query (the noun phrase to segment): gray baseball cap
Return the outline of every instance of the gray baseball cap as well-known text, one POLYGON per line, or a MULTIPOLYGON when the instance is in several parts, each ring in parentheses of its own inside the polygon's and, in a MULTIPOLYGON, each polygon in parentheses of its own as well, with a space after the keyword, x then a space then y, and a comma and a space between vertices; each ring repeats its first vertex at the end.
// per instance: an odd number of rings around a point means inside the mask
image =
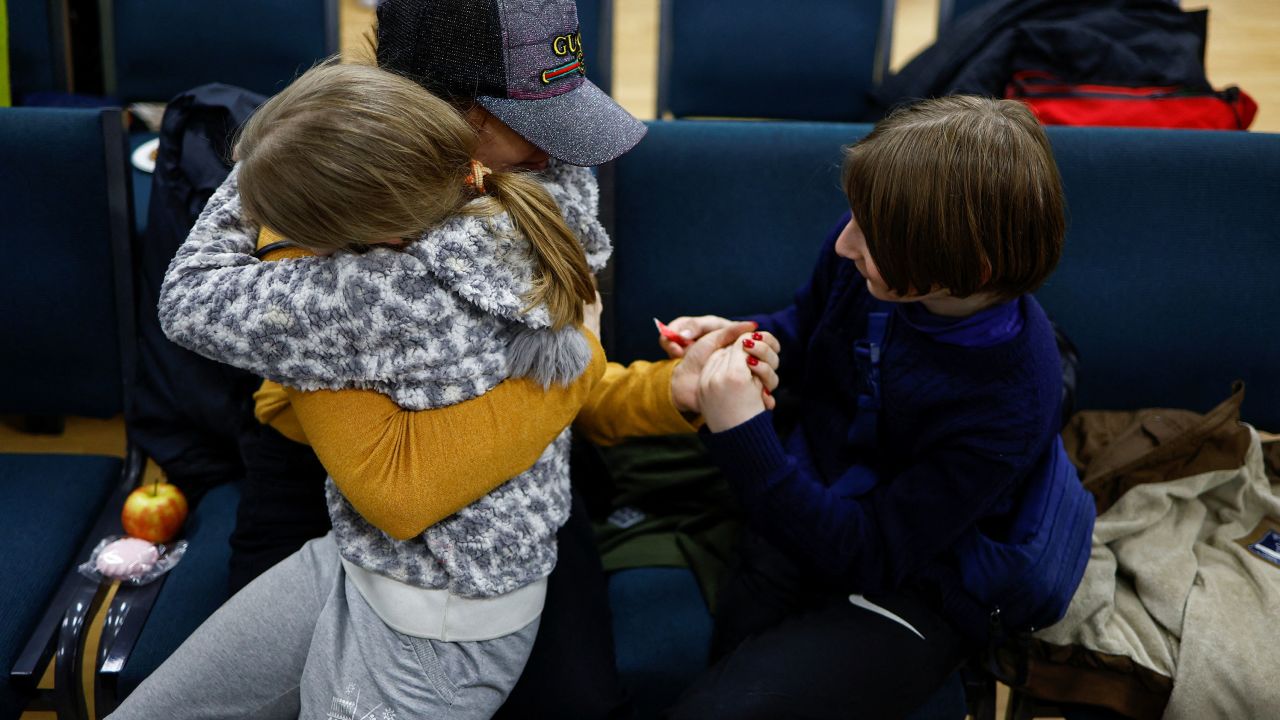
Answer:
POLYGON ((574 0, 386 0, 378 9, 378 65, 409 76, 439 96, 457 104, 473 100, 552 157, 574 165, 593 166, 613 160, 636 145, 646 132, 646 127, 587 79, 574 0))

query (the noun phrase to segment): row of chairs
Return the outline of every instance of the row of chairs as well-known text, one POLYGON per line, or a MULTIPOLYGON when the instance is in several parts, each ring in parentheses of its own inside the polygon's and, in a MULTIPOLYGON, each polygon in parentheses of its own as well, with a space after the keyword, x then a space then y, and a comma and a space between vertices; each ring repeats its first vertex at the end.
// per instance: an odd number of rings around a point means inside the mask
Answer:
MULTIPOLYGON (((61 720, 74 720, 107 713, 157 666, 225 599, 230 536, 239 490, 231 484, 210 490, 194 509, 184 529, 191 546, 178 569, 166 581, 139 587, 123 585, 112 595, 107 587, 76 572, 100 538, 123 533, 119 516, 125 496, 140 482, 145 456, 129 442, 123 457, 62 454, 0 453, 0 521, 4 525, 5 561, 0 567, 0 695, 0 720, 16 719, 24 709, 53 711, 61 720), (85 655, 87 623, 101 612, 109 597, 97 655, 85 655), (42 690, 37 686, 52 661, 54 688, 42 690), (86 668, 94 679, 89 694, 81 686, 86 668)), ((28 431, 60 433, 64 417, 115 418, 127 408, 138 365, 134 286, 135 252, 124 116, 120 109, 0 108, 0 244, 6 259, 0 270, 0 336, 7 340, 0 361, 0 414, 21 419, 28 431)))
MULTIPOLYGON (((883 79, 888 67, 896 0, 795 0, 782 14, 774 0, 740 0, 730 8, 712 0, 661 0, 658 94, 658 116, 765 117, 791 119, 849 121, 863 117, 868 92, 883 79)), ((216 3, 158 3, 145 0, 110 0, 99 4, 98 32, 105 94, 125 102, 166 100, 179 92, 211 81, 224 82, 270 96, 311 63, 338 52, 339 0, 222 0, 216 3)), ((41 91, 72 90, 66 0, 9 0, 14 94, 20 99, 41 91)), ((590 77, 608 92, 612 74, 613 0, 579 0, 578 7, 590 77)), ((940 28, 983 0, 939 0, 940 28)))
MULTIPOLYGON (((101 51, 102 87, 106 95, 122 103, 167 100, 184 91, 213 81, 233 85, 264 95, 274 94, 310 65, 339 51, 339 0, 220 0, 216 2, 155 2, 148 0, 107 0, 99 4, 95 31, 101 51)), ((10 24, 12 89, 19 104, 59 103, 59 97, 73 90, 73 51, 82 51, 85 43, 71 44, 68 0, 7 0, 10 24)), ((611 0, 583 0, 578 3, 580 24, 588 38, 585 62, 606 92, 611 74, 613 9, 611 0)), ((144 232, 147 222, 151 177, 137 169, 133 173, 136 229, 144 232)), ((156 137, 136 128, 130 135, 130 151, 156 137)))
MULTIPOLYGON (((314 62, 339 52, 339 0, 220 0, 216 2, 154 2, 147 0, 108 0, 99 4, 96 31, 103 77, 100 81, 105 94, 122 102, 164 101, 187 89, 210 82, 223 82, 269 96, 314 62)), ((77 89, 73 77, 73 45, 69 33, 68 0, 7 0, 10 24, 12 85, 16 99, 33 98, 39 103, 39 93, 64 93, 77 89)), ((601 30, 612 27, 612 2, 585 0, 579 3, 580 23, 589 39, 585 47, 593 78, 603 79, 606 91, 611 63, 610 34, 601 30)))
MULTIPOLYGON (((3 248, 6 258, 0 286, 5 350, 0 355, 0 371, 5 379, 0 397, 0 414, 20 416, 37 429, 57 431, 59 416, 113 417, 122 413, 135 368, 130 216, 124 133, 120 110, 0 109, 0 196, 4 202, 3 248)), ((105 592, 98 584, 75 574, 71 560, 83 560, 97 538, 120 530, 119 512, 124 496, 138 483, 143 461, 132 447, 124 458, 87 455, 0 454, 0 483, 8 561, 0 567, 0 661, 11 681, 0 688, 0 718, 15 718, 29 700, 33 709, 54 709, 59 718, 85 717, 82 694, 78 692, 83 657, 79 650, 86 622, 100 607, 105 592), (54 693, 34 692, 34 686, 55 654, 54 693)))
POLYGON ((216 2, 154 2, 147 0, 106 0, 91 8, 77 8, 77 43, 72 42, 67 0, 7 0, 10 25, 12 89, 19 104, 43 93, 64 93, 100 83, 104 94, 124 102, 163 101, 190 87, 216 81, 242 86, 264 94, 273 94, 314 61, 339 52, 338 0, 220 0, 216 2), (101 66, 101 82, 75 81, 73 67, 101 66), (101 52, 90 64, 72 54, 91 48, 101 52), (91 22, 95 10, 98 22, 91 22))
MULTIPOLYGON (((896 0, 796 0, 781 21, 774 0, 739 0, 730 11, 713 0, 661 0, 657 114, 662 117, 743 117, 852 122, 865 116, 871 92, 887 73, 896 0)), ((226 0, 216 3, 157 3, 146 0, 109 0, 100 4, 98 22, 105 93, 124 102, 166 100, 187 89, 215 80, 270 96, 312 63, 338 51, 338 0, 226 0)), ((14 46, 12 67, 15 98, 39 98, 37 90, 70 90, 66 0, 8 0, 14 46)), ((612 81, 613 0, 579 0, 578 7, 590 77, 608 92, 612 81)), ((133 174, 138 229, 146 229, 151 178, 139 171, 133 174)), ((948 21, 983 0, 942 0, 940 16, 948 21)), ((154 135, 135 132, 131 137, 131 149, 153 139, 154 135)))

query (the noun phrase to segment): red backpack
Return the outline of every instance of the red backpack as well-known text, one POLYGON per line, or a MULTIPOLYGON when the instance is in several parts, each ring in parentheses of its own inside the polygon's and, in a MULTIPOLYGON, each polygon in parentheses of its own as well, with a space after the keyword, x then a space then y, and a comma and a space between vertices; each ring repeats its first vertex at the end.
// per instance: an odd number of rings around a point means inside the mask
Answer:
POLYGON ((1020 100, 1029 106, 1044 125, 1059 125, 1246 130, 1256 116, 1257 104, 1248 94, 1234 86, 1221 91, 1201 91, 1182 86, 1162 86, 1134 87, 1066 82, 1049 73, 1041 71, 1018 71, 1006 88, 1005 97, 1020 100))

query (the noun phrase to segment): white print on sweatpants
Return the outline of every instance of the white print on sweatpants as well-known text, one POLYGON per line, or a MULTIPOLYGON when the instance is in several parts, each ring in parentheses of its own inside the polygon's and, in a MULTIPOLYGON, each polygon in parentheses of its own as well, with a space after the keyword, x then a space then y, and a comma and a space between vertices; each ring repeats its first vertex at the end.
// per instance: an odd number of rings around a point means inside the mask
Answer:
POLYGON ((348 685, 345 694, 332 696, 330 708, 326 716, 326 720, 396 720, 396 714, 393 708, 384 707, 382 703, 376 705, 364 714, 360 714, 359 703, 360 691, 353 685, 348 685), (381 709, 381 713, 377 712, 381 709))

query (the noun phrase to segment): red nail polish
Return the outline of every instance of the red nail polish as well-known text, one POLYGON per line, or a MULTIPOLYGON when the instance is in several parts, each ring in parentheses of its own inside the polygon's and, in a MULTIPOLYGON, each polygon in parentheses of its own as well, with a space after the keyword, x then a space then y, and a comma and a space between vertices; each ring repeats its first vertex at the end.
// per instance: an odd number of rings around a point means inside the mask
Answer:
POLYGON ((752 321, 751 323, 753 327, 753 331, 759 328, 759 326, 758 322, 756 322, 752 321))
POLYGON ((749 356, 747 359, 747 363, 751 366, 755 366, 759 364, 759 360, 753 356, 749 356))
POLYGON ((754 340, 758 341, 763 340, 763 337, 761 333, 757 332, 756 332, 752 334, 751 338, 754 340))
POLYGON ((767 396, 771 396, 772 394, 770 390, 767 387, 763 389, 764 394, 767 396))
POLYGON ((750 349, 754 347, 755 343, 750 339, 745 339, 741 342, 745 348, 750 349))

